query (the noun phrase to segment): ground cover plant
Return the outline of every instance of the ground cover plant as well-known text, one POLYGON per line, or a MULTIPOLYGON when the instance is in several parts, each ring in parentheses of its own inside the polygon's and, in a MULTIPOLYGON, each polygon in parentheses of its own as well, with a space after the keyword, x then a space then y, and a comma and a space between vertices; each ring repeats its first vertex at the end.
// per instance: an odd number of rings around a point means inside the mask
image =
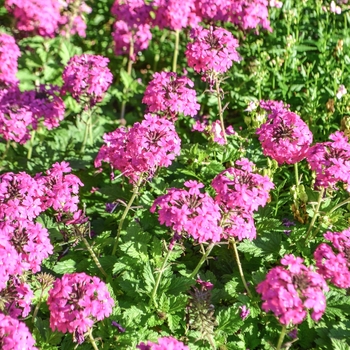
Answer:
POLYGON ((349 89, 350 79, 349 1, 305 0, 98 0, 0 0, 0 349, 139 349, 143 350, 182 349, 349 349, 350 343, 350 101, 349 89))

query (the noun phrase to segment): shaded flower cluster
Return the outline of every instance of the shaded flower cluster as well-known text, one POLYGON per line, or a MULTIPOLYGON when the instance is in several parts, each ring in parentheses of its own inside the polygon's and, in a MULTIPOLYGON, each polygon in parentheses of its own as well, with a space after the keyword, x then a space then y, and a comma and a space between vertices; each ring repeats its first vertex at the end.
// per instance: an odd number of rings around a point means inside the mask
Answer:
POLYGON ((107 66, 110 59, 97 55, 84 54, 82 55, 77 55, 72 57, 65 68, 62 76, 64 83, 62 90, 65 93, 69 92, 78 102, 82 101, 88 103, 91 107, 103 99, 104 94, 108 89, 114 77, 107 66))
POLYGON ((175 72, 162 72, 153 74, 153 78, 149 83, 146 89, 142 102, 148 105, 148 112, 162 112, 170 117, 175 118, 179 112, 187 116, 195 116, 200 107, 196 100, 196 92, 193 88, 194 84, 190 79, 184 76, 178 76, 175 72))
POLYGON ((325 239, 331 242, 332 246, 325 243, 320 244, 314 252, 314 256, 319 273, 327 280, 328 280, 336 286, 340 288, 350 288, 350 228, 341 232, 328 232, 324 235, 325 239))
POLYGON ((16 77, 18 64, 17 63, 18 59, 21 54, 19 48, 16 43, 15 39, 11 36, 5 33, 0 33, 0 60, 1 64, 0 69, 0 87, 3 86, 7 87, 14 86, 18 85, 18 80, 16 77))
POLYGON ((50 326, 52 330, 57 330, 64 333, 68 332, 73 334, 74 341, 80 343, 84 342, 84 333, 88 331, 95 323, 111 315, 114 301, 111 297, 106 285, 97 277, 92 277, 84 273, 74 273, 72 274, 66 274, 55 280, 53 287, 49 292, 49 296, 47 301, 50 312, 50 326))
POLYGON ((146 343, 142 342, 136 347, 140 350, 189 350, 189 347, 185 345, 180 341, 172 337, 163 337, 158 339, 157 343, 152 343, 154 342, 149 341, 146 343))
POLYGON ((309 149, 307 156, 307 160, 312 170, 314 170, 316 174, 316 178, 315 185, 323 187, 333 186, 338 182, 344 182, 347 186, 347 191, 350 191, 350 145, 348 142, 348 137, 342 132, 335 132, 328 137, 333 141, 329 142, 317 143, 309 149))
POLYGON ((253 219, 253 211, 257 210, 259 206, 265 206, 269 198, 269 192, 274 186, 268 177, 254 173, 253 168, 254 164, 244 157, 240 160, 236 161, 235 166, 227 169, 215 177, 212 182, 212 186, 215 190, 217 194, 215 199, 224 213, 225 221, 224 225, 226 233, 230 236, 238 237, 239 240, 246 238, 252 239, 256 237, 256 232, 253 219))
POLYGON ((307 125, 298 115, 288 110, 284 107, 282 102, 270 101, 261 101, 260 106, 270 113, 267 117, 267 121, 257 129, 256 134, 258 135, 263 149, 264 155, 269 156, 276 160, 280 164, 286 163, 289 164, 293 164, 303 160, 306 156, 313 139, 312 134, 307 125))
POLYGON ((35 341, 32 336, 28 328, 24 323, 4 314, 0 313, 0 348, 3 350, 24 350, 22 349, 31 350, 38 350, 35 346, 35 341))
POLYGON ((200 190, 204 185, 193 180, 183 183, 188 189, 182 189, 170 188, 166 194, 157 198, 154 202, 150 210, 153 213, 158 209, 160 223, 172 228, 177 235, 174 238, 175 240, 185 234, 187 234, 192 237, 200 243, 209 241, 218 242, 222 237, 223 231, 220 225, 221 214, 219 206, 215 202, 207 193, 201 193, 200 190))
POLYGON ((241 59, 237 51, 238 42, 229 31, 222 28, 216 28, 210 27, 210 30, 200 27, 192 29, 191 34, 192 42, 188 43, 185 54, 187 58, 188 65, 193 68, 196 72, 205 74, 216 73, 225 73, 232 65, 233 61, 237 62, 241 59))
POLYGON ((326 307, 326 300, 324 292, 328 291, 328 287, 323 277, 318 273, 313 271, 311 267, 306 267, 303 263, 303 259, 291 255, 287 255, 281 260, 281 264, 286 267, 277 266, 271 269, 263 282, 259 283, 256 289, 258 293, 262 294, 263 301, 262 308, 265 312, 272 311, 282 325, 296 325, 301 323, 307 317, 307 310, 312 310, 311 317, 315 322, 321 319, 326 307))
POLYGON ((168 167, 172 162, 176 156, 180 154, 180 147, 181 141, 175 130, 174 124, 164 118, 150 114, 146 114, 142 123, 136 123, 129 129, 122 127, 114 131, 103 136, 105 143, 101 148, 95 160, 95 166, 100 167, 103 162, 109 162, 112 169, 116 169, 120 171, 133 182, 136 183, 142 174, 147 174, 151 178, 159 167, 168 167))

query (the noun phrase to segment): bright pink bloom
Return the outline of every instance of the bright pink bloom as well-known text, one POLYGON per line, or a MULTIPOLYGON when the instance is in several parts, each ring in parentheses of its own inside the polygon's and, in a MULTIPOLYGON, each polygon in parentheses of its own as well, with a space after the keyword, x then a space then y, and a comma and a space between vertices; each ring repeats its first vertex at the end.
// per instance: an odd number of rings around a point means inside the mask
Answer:
POLYGON ((336 132, 328 137, 333 141, 330 142, 317 143, 309 149, 307 156, 307 161, 309 162, 311 169, 316 172, 316 181, 315 185, 324 187, 333 186, 338 182, 344 182, 347 186, 347 191, 350 191, 350 145, 348 142, 348 137, 342 132, 336 132))
POLYGON ((192 30, 191 35, 193 41, 188 44, 185 54, 187 58, 188 64, 191 67, 198 73, 208 74, 213 72, 220 73, 225 73, 232 65, 233 61, 238 62, 241 58, 236 50, 238 46, 238 42, 229 31, 222 28, 216 28, 210 27, 209 30, 201 27, 197 27, 192 30))
POLYGON ((263 149, 264 155, 269 156, 276 160, 280 164, 286 163, 289 164, 294 164, 304 159, 306 156, 313 139, 312 133, 306 123, 296 114, 287 110, 286 108, 281 106, 282 103, 272 103, 276 101, 261 101, 260 106, 271 113, 268 115, 267 120, 261 127, 257 129, 256 134, 258 135, 263 149))
POLYGON ((183 344, 183 343, 172 337, 164 337, 158 339, 157 343, 159 344, 148 341, 147 343, 143 343, 143 342, 138 345, 137 348, 141 350, 189 350, 189 347, 183 344))
POLYGON ((281 265, 288 266, 285 268, 280 266, 272 268, 268 273, 265 280, 257 285, 256 291, 261 294, 264 301, 262 305, 262 309, 267 312, 272 311, 278 319, 281 324, 286 325, 295 324, 300 324, 306 317, 308 309, 312 309, 311 318, 316 321, 321 318, 326 308, 326 300, 324 292, 328 291, 328 287, 322 276, 318 273, 313 271, 311 267, 306 267, 303 263, 303 259, 294 257, 293 255, 286 255, 281 261, 281 265))
POLYGON ((218 0, 214 1, 210 0, 195 0, 196 13, 201 19, 209 22, 214 21, 227 21, 230 7, 232 0, 218 0))
POLYGON ((331 242, 333 247, 325 243, 320 244, 314 252, 314 257, 316 261, 316 265, 320 274, 336 286, 340 288, 350 288, 350 228, 341 232, 332 232, 328 231, 324 236, 327 240, 331 242))
POLYGON ((0 33, 0 63, 1 61, 0 70, 0 87, 5 86, 15 86, 18 84, 18 80, 16 77, 18 65, 17 63, 18 59, 21 54, 19 48, 16 43, 15 39, 11 36, 4 33, 0 33))
POLYGON ((102 101, 104 94, 108 89, 114 77, 107 66, 110 59, 97 55, 84 54, 79 56, 77 55, 72 57, 65 68, 62 76, 64 83, 62 89, 63 93, 70 92, 77 101, 83 101, 87 103, 91 106, 95 105, 98 102, 102 101))
POLYGON ((35 342, 29 330, 25 324, 10 316, 5 315, 0 312, 0 346, 2 350, 24 350, 22 349, 31 350, 39 350, 34 346, 35 342))
POLYGON ((167 194, 159 197, 155 200, 150 210, 153 214, 158 209, 160 223, 172 228, 176 234, 174 238, 176 240, 183 235, 189 235, 200 243, 209 241, 213 242, 217 242, 221 240, 223 232, 222 228, 219 226, 221 217, 220 208, 210 196, 206 193, 202 193, 198 190, 204 185, 192 180, 185 182, 185 186, 190 190, 172 188, 168 189, 167 194))
POLYGON ((164 72, 154 74, 146 89, 142 102, 148 105, 148 112, 161 112, 175 119, 178 113, 182 113, 186 116, 195 116, 200 108, 200 106, 197 102, 196 97, 196 92, 193 88, 194 84, 190 79, 184 76, 179 77, 175 72, 164 72))
POLYGON ((50 326, 52 330, 57 330, 64 333, 68 332, 73 334, 73 340, 80 343, 84 341, 84 333, 93 326, 95 322, 102 320, 106 317, 110 316, 114 305, 114 301, 111 297, 107 287, 98 277, 92 277, 84 273, 75 273, 71 274, 66 274, 55 280, 53 287, 49 292, 48 305, 50 312, 50 326))
POLYGON ((180 147, 181 141, 175 130, 174 124, 164 118, 150 114, 146 114, 142 123, 135 123, 130 129, 120 128, 110 133, 104 134, 105 145, 102 146, 95 160, 95 166, 100 168, 102 161, 110 163, 112 169, 118 169, 132 182, 136 183, 142 173, 147 173, 149 177, 153 177, 156 171, 160 167, 168 167, 180 152, 180 147))

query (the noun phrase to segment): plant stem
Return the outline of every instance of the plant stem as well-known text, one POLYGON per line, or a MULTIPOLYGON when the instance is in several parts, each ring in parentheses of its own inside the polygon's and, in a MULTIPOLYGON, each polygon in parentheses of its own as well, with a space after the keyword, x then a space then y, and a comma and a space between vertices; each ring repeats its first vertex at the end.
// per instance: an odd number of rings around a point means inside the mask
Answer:
MULTIPOLYGON (((133 39, 130 41, 129 56, 127 68, 127 74, 131 77, 133 61, 134 49, 134 44, 133 39)), ((123 101, 121 107, 121 111, 120 116, 121 122, 125 124, 125 118, 126 101, 123 101)), ((126 88, 128 87, 124 87, 124 93, 126 93, 126 88)))
POLYGON ((98 259, 98 258, 90 245, 85 237, 82 237, 82 240, 90 254, 96 265, 104 276, 107 278, 108 276, 106 272, 105 272, 98 259))
POLYGON ((294 163, 295 179, 296 185, 296 189, 298 192, 299 188, 299 176, 298 167, 298 163, 294 163))
POLYGON ((172 71, 176 73, 177 63, 178 54, 179 50, 179 37, 180 32, 179 30, 175 30, 175 44, 173 58, 172 71))
POLYGON ((249 297, 252 298, 252 295, 249 289, 246 281, 244 275, 238 252, 235 240, 233 236, 230 240, 231 243, 234 251, 234 255, 236 260, 240 276, 242 280, 244 286, 249 297))
POLYGON ((87 118, 85 123, 84 136, 82 144, 80 151, 80 153, 83 153, 85 149, 87 143, 88 137, 90 134, 90 138, 89 142, 91 146, 93 144, 92 131, 92 120, 91 122, 92 115, 92 111, 90 108, 84 113, 83 111, 83 114, 86 114, 87 118))
POLYGON ((193 271, 189 277, 192 278, 194 278, 198 272, 200 268, 204 262, 208 257, 212 250, 215 245, 215 243, 210 243, 207 248, 205 252, 202 256, 199 262, 196 267, 193 271))
POLYGON ((118 226, 117 233, 114 244, 112 252, 112 255, 115 255, 118 244, 118 242, 123 225, 125 219, 135 199, 138 194, 140 185, 141 185, 143 178, 143 174, 140 174, 140 175, 139 179, 137 183, 134 187, 133 190, 133 194, 128 203, 123 213, 118 226))
POLYGON ((285 325, 283 325, 282 328, 279 339, 277 345, 276 350, 280 350, 283 343, 284 338, 286 334, 287 329, 285 325))
POLYGON ((88 334, 90 342, 94 349, 95 350, 99 350, 94 338, 92 334, 92 329, 91 327, 88 331, 88 334))
POLYGON ((215 80, 216 86, 216 91, 218 102, 218 109, 221 126, 222 131, 225 142, 227 145, 227 140, 224 123, 223 116, 222 106, 221 102, 220 91, 220 84, 217 76, 215 80))
POLYGON ((32 133, 30 141, 30 143, 27 155, 27 159, 30 160, 32 156, 32 153, 35 139, 36 131, 37 130, 33 130, 32 133))
POLYGON ((155 306, 157 306, 157 303, 155 299, 159 285, 160 285, 161 278, 165 269, 169 258, 172 251, 171 249, 168 249, 165 257, 159 272, 154 288, 152 292, 150 301, 154 303, 155 306))
POLYGON ((44 290, 42 287, 40 294, 38 303, 37 303, 33 313, 32 320, 32 324, 34 325, 37 314, 39 310, 41 304, 42 298, 44 291, 44 290))
POLYGON ((324 190, 323 186, 321 190, 320 190, 317 204, 315 212, 309 227, 306 233, 305 242, 307 242, 311 231, 317 218, 319 214, 319 211, 323 196, 325 188, 324 190))

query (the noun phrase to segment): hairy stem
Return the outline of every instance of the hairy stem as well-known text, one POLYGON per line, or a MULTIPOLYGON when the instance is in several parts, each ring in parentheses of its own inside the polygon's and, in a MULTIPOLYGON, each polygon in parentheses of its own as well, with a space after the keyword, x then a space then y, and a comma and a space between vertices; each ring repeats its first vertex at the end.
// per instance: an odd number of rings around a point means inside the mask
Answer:
POLYGON ((86 114, 86 121, 84 122, 85 126, 84 131, 84 136, 80 151, 80 153, 83 153, 85 149, 87 142, 89 134, 90 136, 90 140, 89 138, 90 147, 93 143, 92 132, 92 119, 91 121, 92 115, 92 111, 90 108, 85 112, 82 113, 85 114, 86 114))
POLYGON ((244 275, 238 252, 236 242, 233 236, 230 240, 231 243, 233 248, 235 259, 236 260, 239 272, 241 278, 246 291, 249 297, 252 298, 252 295, 249 289, 246 281, 244 275))
POLYGON ((104 276, 107 278, 108 276, 106 272, 104 270, 100 263, 98 258, 90 245, 85 237, 82 237, 82 240, 90 254, 96 265, 104 276))
POLYGON ((199 270, 205 261, 208 257, 212 250, 215 245, 215 243, 210 243, 207 248, 205 252, 202 256, 199 262, 196 267, 193 271, 189 277, 192 278, 194 278, 197 274, 199 270))
POLYGON ((175 44, 173 58, 172 71, 176 73, 177 64, 177 60, 179 51, 179 42, 180 32, 181 31, 177 30, 175 32, 175 44))
POLYGON ((99 350, 94 338, 92 334, 92 329, 91 327, 88 331, 89 340, 94 349, 95 350, 99 350))
POLYGON ((306 244, 308 241, 308 239, 310 235, 312 229, 318 216, 319 216, 319 211, 321 204, 325 188, 324 190, 323 186, 321 190, 320 190, 317 204, 316 208, 314 212, 314 215, 311 222, 309 227, 306 233, 305 240, 306 244))
POLYGON ((221 126, 222 131, 225 142, 227 145, 227 139, 226 134, 223 117, 223 111, 222 107, 220 89, 220 85, 218 77, 215 78, 216 89, 216 93, 218 101, 218 109, 221 126))
POLYGON ((36 131, 37 130, 33 130, 32 133, 29 147, 27 155, 27 159, 30 160, 32 156, 32 153, 35 141, 36 131))
POLYGON ((283 325, 282 328, 279 339, 277 345, 276 350, 280 350, 283 343, 284 338, 286 334, 287 329, 285 325, 283 325))
POLYGON ((136 185, 134 185, 132 197, 130 199, 123 213, 118 226, 117 233, 114 244, 112 252, 112 255, 115 255, 120 235, 123 225, 125 219, 133 203, 139 192, 139 189, 141 184, 143 180, 143 174, 140 174, 139 180, 138 181, 136 185))
POLYGON ((298 192, 299 186, 299 176, 298 167, 298 163, 294 163, 295 180, 296 184, 296 189, 298 192))

